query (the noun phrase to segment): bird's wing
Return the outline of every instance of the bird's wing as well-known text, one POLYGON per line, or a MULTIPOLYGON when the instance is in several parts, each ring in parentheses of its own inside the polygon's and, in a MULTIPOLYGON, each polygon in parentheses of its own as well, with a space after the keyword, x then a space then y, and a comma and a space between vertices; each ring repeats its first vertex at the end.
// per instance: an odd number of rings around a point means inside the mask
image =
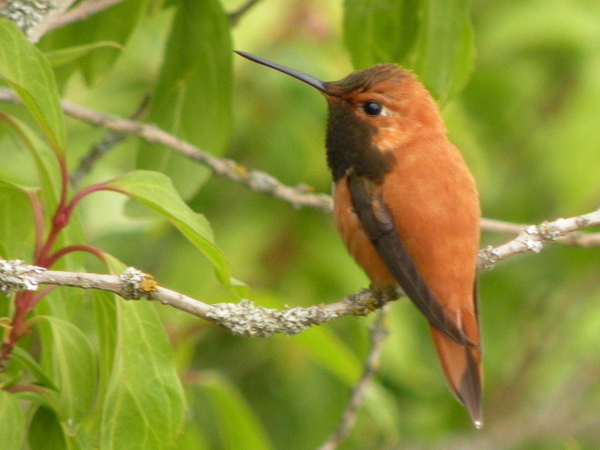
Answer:
POLYGON ((464 346, 476 346, 473 342, 469 339, 456 322, 446 311, 441 303, 431 291, 425 282, 413 260, 406 250, 401 238, 396 229, 393 216, 381 197, 375 191, 375 184, 367 178, 352 174, 348 174, 348 184, 353 208, 369 238, 404 292, 426 318, 432 326, 454 341, 464 346))

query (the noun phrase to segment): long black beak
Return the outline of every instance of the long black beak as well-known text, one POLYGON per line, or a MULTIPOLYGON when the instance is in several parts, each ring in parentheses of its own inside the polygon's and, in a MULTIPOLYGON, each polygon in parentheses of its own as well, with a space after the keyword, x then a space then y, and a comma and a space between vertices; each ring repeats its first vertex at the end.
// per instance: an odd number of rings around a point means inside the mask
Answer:
POLYGON ((328 96, 332 94, 327 89, 324 82, 317 78, 299 71, 264 59, 245 52, 233 50, 238 54, 243 57, 257 63, 271 68, 291 76, 317 89, 328 96))

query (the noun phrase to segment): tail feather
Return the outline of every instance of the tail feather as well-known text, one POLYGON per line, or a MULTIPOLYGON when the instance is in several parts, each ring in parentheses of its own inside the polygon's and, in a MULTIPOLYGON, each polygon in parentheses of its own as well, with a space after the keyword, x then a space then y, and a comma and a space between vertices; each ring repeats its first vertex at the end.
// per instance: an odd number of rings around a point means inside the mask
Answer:
POLYGON ((466 344, 462 345, 450 339, 433 327, 430 327, 438 356, 448 385, 455 396, 467 409, 475 426, 480 429, 483 425, 481 408, 482 398, 482 379, 481 350, 477 318, 471 313, 462 311, 460 323, 465 333, 477 347, 466 344))

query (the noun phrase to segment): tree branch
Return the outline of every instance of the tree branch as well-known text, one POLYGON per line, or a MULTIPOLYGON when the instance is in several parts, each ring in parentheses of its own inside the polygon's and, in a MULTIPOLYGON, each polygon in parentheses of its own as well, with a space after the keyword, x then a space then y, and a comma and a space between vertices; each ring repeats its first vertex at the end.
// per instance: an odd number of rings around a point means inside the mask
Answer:
POLYGON ((36 43, 47 31, 52 24, 70 7, 74 0, 9 0, 3 6, 0 2, 0 16, 3 16, 17 24, 31 42, 36 43))
MULTIPOLYGON (((48 271, 38 267, 25 265, 21 260, 9 261, 0 260, 0 289, 5 292, 36 290, 39 284, 77 287, 84 289, 99 289, 112 292, 126 299, 137 299, 144 298, 158 301, 222 326, 239 335, 264 337, 279 333, 290 335, 299 333, 305 329, 347 315, 365 315, 381 307, 389 301, 397 299, 365 288, 360 293, 352 294, 336 303, 305 308, 287 308, 281 311, 254 306, 252 302, 243 299, 239 304, 226 303, 210 305, 191 298, 179 293, 160 287, 151 276, 131 267, 119 277, 101 274, 48 271)), ((548 242, 558 241, 570 233, 587 227, 600 225, 600 208, 594 212, 580 216, 557 220, 527 227, 514 239, 497 247, 488 247, 480 251, 478 265, 480 270, 493 268, 496 263, 516 255, 530 252, 539 253, 548 242)))
POLYGON ((388 332, 387 326, 388 314, 388 308, 385 304, 380 311, 376 321, 372 325, 370 330, 371 346, 370 350, 366 358, 362 374, 360 378, 352 389, 350 398, 341 416, 340 422, 334 431, 319 450, 333 450, 343 443, 353 428, 356 421, 358 411, 363 402, 366 391, 377 371, 384 342, 388 332))
POLYGON ((236 26, 240 19, 247 13, 257 4, 262 0, 248 0, 237 9, 233 11, 228 14, 230 24, 232 27, 236 26))
MULTIPOLYGON (((105 135, 102 140, 93 145, 86 155, 80 161, 78 168, 71 173, 70 177, 70 181, 73 185, 77 185, 85 175, 89 173, 97 162, 107 153, 117 145, 129 136, 111 130, 107 130, 105 135)), ((147 113, 150 103, 150 95, 145 95, 140 105, 129 118, 132 120, 138 120, 143 117, 147 113)))
POLYGON ((520 232, 516 238, 504 244, 494 248, 490 246, 480 251, 478 265, 479 269, 492 269, 496 263, 518 254, 532 252, 537 253, 541 252, 545 245, 549 242, 558 242, 565 241, 570 244, 578 242, 583 242, 587 244, 598 242, 598 233, 589 235, 591 239, 586 240, 583 233, 578 234, 575 238, 568 234, 587 227, 600 225, 600 209, 591 213, 566 219, 560 218, 551 222, 544 222, 538 225, 527 226, 520 232))
MULTIPOLYGON (((311 188, 305 185, 294 187, 287 186, 272 176, 264 172, 248 169, 232 160, 216 157, 189 143, 179 139, 155 126, 98 112, 66 101, 61 102, 65 114, 94 126, 101 127, 119 134, 137 136, 151 143, 163 145, 211 169, 217 176, 240 183, 258 193, 266 194, 289 203, 296 207, 309 207, 330 213, 334 210, 330 195, 311 192, 311 188)), ((600 246, 600 233, 576 233, 582 228, 599 225, 596 212, 587 215, 529 226, 509 223, 490 219, 482 219, 481 226, 483 230, 513 234, 518 234, 517 238, 496 249, 489 247, 480 254, 479 268, 491 268, 496 262, 517 254, 529 251, 538 252, 549 240, 567 245, 585 247, 600 246), (564 220, 570 220, 568 228, 564 228, 564 220), (496 251, 500 252, 499 256, 495 256, 496 251)), ((0 101, 11 102, 20 102, 13 90, 0 88, 0 101)))
POLYGON ((45 32, 60 28, 69 24, 80 21, 85 20, 91 16, 122 2, 125 0, 84 0, 71 10, 67 12, 49 24, 45 32))
POLYGON ((0 260, 0 289, 6 294, 22 291, 35 291, 41 285, 67 286, 85 289, 95 289, 111 292, 127 300, 153 300, 188 313, 221 326, 238 335, 248 337, 267 337, 279 333, 295 335, 310 327, 324 323, 343 316, 364 316, 380 308, 387 302, 397 299, 386 293, 379 293, 366 289, 350 295, 335 303, 313 306, 304 308, 296 307, 279 310, 260 307, 245 299, 236 304, 230 303, 208 304, 168 289, 160 287, 151 275, 130 267, 118 276, 92 273, 52 271, 26 264, 20 260, 0 260))

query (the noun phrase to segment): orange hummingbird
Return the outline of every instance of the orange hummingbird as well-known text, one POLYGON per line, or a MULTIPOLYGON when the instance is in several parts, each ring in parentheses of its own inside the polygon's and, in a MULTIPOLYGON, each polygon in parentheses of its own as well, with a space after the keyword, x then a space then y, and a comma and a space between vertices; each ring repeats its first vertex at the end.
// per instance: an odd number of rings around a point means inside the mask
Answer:
POLYGON ((476 272, 480 230, 480 205, 474 180, 459 151, 448 139, 438 107, 428 91, 412 72, 393 64, 383 64, 353 73, 339 81, 325 82, 301 72, 243 52, 236 52, 241 56, 289 75, 319 90, 326 98, 329 110, 326 140, 327 160, 334 182, 334 209, 336 226, 349 252, 370 279, 372 289, 381 290, 400 288, 427 319, 446 380, 453 394, 467 409, 476 427, 482 427, 481 402, 482 379, 481 350, 477 305, 476 272))

